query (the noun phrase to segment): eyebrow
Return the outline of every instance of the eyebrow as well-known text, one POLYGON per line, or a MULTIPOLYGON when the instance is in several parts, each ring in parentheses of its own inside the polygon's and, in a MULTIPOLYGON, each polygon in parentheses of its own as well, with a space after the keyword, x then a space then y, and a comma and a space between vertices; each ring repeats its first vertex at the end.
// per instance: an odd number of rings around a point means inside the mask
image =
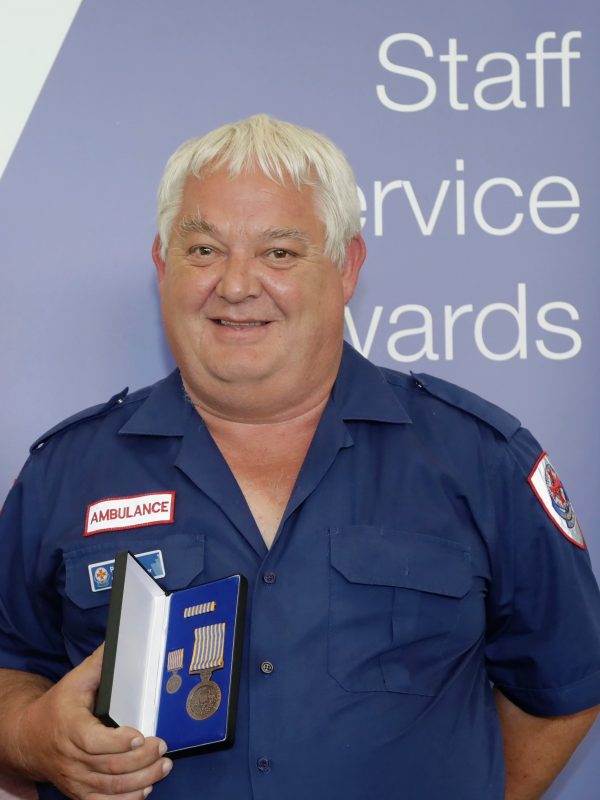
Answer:
POLYGON ((213 235, 217 235, 218 231, 217 227, 197 215, 187 215, 177 225, 179 234, 194 233, 201 233, 213 235))
MULTIPOLYGON (((192 214, 184 217, 178 224, 178 233, 182 235, 190 233, 201 233, 215 236, 219 236, 219 229, 213 224, 204 219, 198 215, 192 214)), ((266 241, 273 241, 281 239, 290 239, 301 242, 310 248, 312 244, 309 237, 304 231, 296 228, 280 227, 267 228, 261 235, 261 238, 266 241)))
POLYGON ((299 229, 283 227, 268 228, 261 237, 267 241, 271 241, 281 239, 290 239, 302 242, 307 246, 311 245, 310 239, 306 233, 299 229))

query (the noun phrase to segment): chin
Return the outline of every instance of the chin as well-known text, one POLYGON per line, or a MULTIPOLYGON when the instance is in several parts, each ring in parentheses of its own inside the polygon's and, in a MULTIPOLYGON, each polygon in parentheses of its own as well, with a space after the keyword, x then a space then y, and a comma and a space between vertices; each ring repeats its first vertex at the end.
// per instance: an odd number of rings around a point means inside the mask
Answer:
POLYGON ((264 366, 248 363, 248 359, 235 363, 225 363, 221 362, 208 368, 207 372, 215 379, 230 384, 243 384, 248 383, 253 384, 269 378, 273 371, 264 366))

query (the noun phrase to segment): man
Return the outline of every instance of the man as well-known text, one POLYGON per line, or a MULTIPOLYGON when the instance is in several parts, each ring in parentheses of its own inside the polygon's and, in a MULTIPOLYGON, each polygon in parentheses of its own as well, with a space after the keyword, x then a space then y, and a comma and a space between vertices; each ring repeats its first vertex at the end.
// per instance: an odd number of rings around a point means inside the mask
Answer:
POLYGON ((186 143, 170 159, 159 193, 159 231, 154 247, 165 329, 179 370, 153 387, 113 399, 66 421, 39 439, 2 512, 0 647, 2 653, 0 747, 5 768, 44 783, 41 797, 140 798, 251 798, 358 800, 370 796, 411 800, 529 800, 540 796, 592 724, 600 697, 600 602, 583 539, 565 489, 539 446, 511 415, 446 382, 378 369, 343 344, 343 308, 352 296, 365 255, 354 179, 344 157, 328 140, 312 132, 259 115, 186 143), (170 762, 165 743, 128 728, 106 729, 91 714, 99 673, 109 591, 96 591, 89 570, 123 549, 161 552, 167 588, 179 588, 240 572, 250 580, 249 605, 236 741, 232 749, 170 762), (153 494, 174 498, 173 513, 162 523, 144 515, 132 528, 86 524, 87 509, 110 497, 125 511, 131 499, 153 494))

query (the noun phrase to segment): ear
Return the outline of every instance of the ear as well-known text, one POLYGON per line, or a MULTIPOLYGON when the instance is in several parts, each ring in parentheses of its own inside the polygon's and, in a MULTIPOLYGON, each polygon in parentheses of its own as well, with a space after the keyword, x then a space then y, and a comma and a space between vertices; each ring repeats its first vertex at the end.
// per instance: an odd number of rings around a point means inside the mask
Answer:
POLYGON ((158 233, 154 239, 152 247, 152 257, 156 267, 159 287, 162 283, 165 275, 166 265, 164 260, 161 255, 162 242, 158 233))
POLYGON ((354 236, 347 247, 346 252, 345 260, 341 270, 344 298, 345 305, 349 302, 354 293, 355 288, 358 280, 359 273, 366 256, 366 246, 364 240, 360 234, 354 236))

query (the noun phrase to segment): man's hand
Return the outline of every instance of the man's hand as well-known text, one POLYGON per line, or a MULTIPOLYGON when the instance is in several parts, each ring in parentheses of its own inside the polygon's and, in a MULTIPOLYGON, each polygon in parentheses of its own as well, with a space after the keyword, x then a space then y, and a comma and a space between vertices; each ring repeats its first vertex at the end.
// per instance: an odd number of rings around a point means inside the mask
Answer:
POLYGON ((2 747, 8 766, 27 778, 53 784, 70 798, 94 800, 110 797, 120 800, 140 800, 149 794, 153 784, 167 775, 173 766, 170 759, 162 757, 168 746, 156 737, 144 738, 140 732, 132 728, 110 728, 103 725, 92 713, 95 694, 99 684, 103 649, 99 649, 49 689, 46 680, 26 673, 4 670, 0 673, 0 698, 3 702, 2 747))

